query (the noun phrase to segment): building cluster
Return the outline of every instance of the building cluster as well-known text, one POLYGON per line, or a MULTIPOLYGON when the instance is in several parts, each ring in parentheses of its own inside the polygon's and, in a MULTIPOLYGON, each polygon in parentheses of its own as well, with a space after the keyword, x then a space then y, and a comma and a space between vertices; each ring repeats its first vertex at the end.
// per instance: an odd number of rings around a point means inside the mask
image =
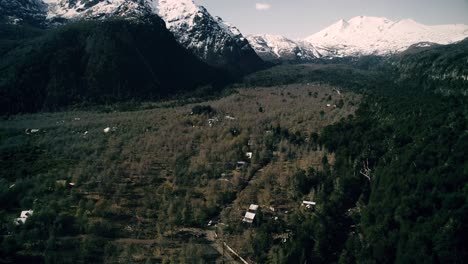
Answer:
POLYGON ((258 208, 259 208, 259 206, 255 204, 251 204, 249 207, 249 208, 244 217, 243 222, 245 223, 252 224, 254 222, 258 208))

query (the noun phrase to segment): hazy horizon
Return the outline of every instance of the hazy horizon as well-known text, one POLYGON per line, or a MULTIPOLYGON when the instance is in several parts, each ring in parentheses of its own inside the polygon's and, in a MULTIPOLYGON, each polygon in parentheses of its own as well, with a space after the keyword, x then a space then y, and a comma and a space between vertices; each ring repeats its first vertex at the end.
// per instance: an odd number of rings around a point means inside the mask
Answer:
POLYGON ((468 0, 452 0, 448 1, 430 0, 396 0, 392 1, 376 0, 336 0, 322 1, 294 0, 290 1, 270 0, 263 1, 239 0, 235 1, 205 0, 194 0, 198 4, 203 5, 212 15, 220 17, 238 27, 244 35, 255 34, 273 34, 282 35, 294 39, 307 37, 325 28, 341 19, 348 20, 357 16, 385 17, 394 21, 405 19, 412 19, 420 23, 428 25, 457 24, 468 24, 468 0))

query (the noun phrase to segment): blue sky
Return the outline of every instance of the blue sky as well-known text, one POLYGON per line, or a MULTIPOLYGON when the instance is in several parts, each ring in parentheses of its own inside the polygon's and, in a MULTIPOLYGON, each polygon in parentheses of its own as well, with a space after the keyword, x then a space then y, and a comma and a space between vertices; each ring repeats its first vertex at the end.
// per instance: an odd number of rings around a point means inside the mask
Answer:
POLYGON ((245 34, 259 34, 263 33, 284 35, 291 38, 302 38, 317 32, 340 19, 348 19, 361 15, 386 17, 393 20, 398 20, 406 18, 411 18, 421 23, 430 25, 443 24, 468 24, 468 0, 257 0, 194 0, 199 4, 205 6, 212 15, 219 16, 238 27, 245 34))

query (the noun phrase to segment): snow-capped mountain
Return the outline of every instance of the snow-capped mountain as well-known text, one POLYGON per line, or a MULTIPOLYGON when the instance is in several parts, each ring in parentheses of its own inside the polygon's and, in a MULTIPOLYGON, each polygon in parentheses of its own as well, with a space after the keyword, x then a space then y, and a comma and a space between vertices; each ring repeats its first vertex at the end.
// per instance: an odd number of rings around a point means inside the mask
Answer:
POLYGON ((263 65, 263 61, 258 56, 252 48, 247 40, 240 32, 237 28, 217 17, 213 17, 204 7, 196 4, 191 0, 159 0, 159 15, 165 20, 167 27, 174 35, 177 41, 200 58, 212 65, 226 67, 230 70, 237 73, 246 72, 250 72, 257 69, 263 65))
POLYGON ((6 15, 10 22, 15 23, 19 23, 24 22, 35 25, 43 25, 60 24, 75 20, 84 19, 103 19, 115 16, 134 18, 144 15, 157 13, 156 0, 64 0, 5 0, 0 2, 0 10, 2 15, 6 15))
POLYGON ((312 45, 310 43, 304 42, 294 41, 283 36, 277 35, 248 35, 247 38, 249 42, 254 49, 261 58, 267 61, 310 61, 314 59, 318 58, 322 56, 320 52, 312 45))
POLYGON ((303 40, 313 45, 320 50, 329 50, 328 54, 323 55, 336 56, 380 55, 386 55, 401 52, 405 50, 412 45, 421 42, 430 42, 440 44, 450 44, 462 40, 468 36, 468 25, 448 25, 430 26, 424 25, 410 19, 401 20, 396 22, 386 18, 380 17, 374 17, 358 16, 347 21, 341 20, 317 33, 303 40))
POLYGON ((429 26, 407 19, 395 22, 386 18, 358 16, 347 21, 341 20, 313 35, 301 40, 291 40, 281 36, 262 35, 248 36, 249 41, 259 55, 266 60, 297 61, 306 61, 324 57, 337 57, 371 55, 388 55, 402 52, 415 45, 425 46, 437 44, 448 44, 460 41, 468 37, 468 25, 447 25, 429 26))
POLYGON ((68 20, 79 19, 91 19, 106 18, 114 16, 131 17, 135 17, 141 15, 149 14, 157 12, 155 0, 95 0, 91 1, 87 0, 42 0, 47 4, 48 8, 47 17, 49 20, 57 18, 70 19, 68 20))
POLYGON ((227 69, 234 73, 246 73, 259 69, 264 63, 252 48, 237 28, 218 17, 214 17, 203 7, 196 4, 191 0, 159 0, 159 7, 158 0, 0 0, 0 21, 7 21, 13 24, 18 24, 22 23, 45 27, 64 24, 72 21, 85 19, 86 20, 104 19, 117 16, 129 19, 138 19, 148 15, 158 15, 158 10, 161 17, 178 42, 202 60, 214 66, 219 66, 227 69))

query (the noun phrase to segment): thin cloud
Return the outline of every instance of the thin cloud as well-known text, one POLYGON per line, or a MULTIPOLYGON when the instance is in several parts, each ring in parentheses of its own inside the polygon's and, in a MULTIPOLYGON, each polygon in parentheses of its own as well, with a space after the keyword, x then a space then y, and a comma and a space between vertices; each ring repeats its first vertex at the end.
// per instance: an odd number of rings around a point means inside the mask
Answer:
POLYGON ((265 11, 271 9, 271 5, 266 3, 256 3, 255 8, 256 6, 256 10, 261 11, 265 11))

